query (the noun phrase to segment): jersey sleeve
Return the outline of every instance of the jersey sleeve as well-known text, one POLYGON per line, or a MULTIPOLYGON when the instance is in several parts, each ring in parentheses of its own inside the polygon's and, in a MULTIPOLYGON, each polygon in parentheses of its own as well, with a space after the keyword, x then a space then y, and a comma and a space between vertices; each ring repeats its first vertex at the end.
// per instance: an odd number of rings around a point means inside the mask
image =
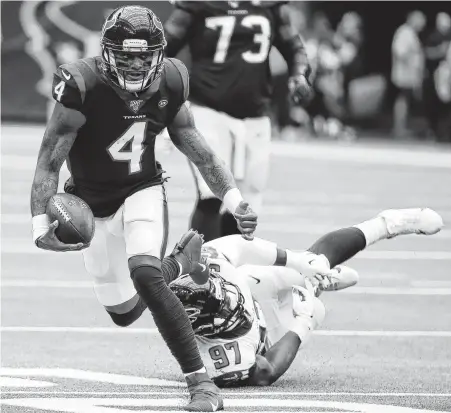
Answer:
POLYGON ((62 104, 66 107, 80 111, 82 110, 85 94, 84 79, 77 69, 72 67, 69 65, 61 65, 56 71, 53 78, 52 95, 54 99, 62 104))
POLYGON ((175 1, 175 7, 190 13, 193 14, 201 14, 205 8, 205 2, 203 1, 175 1))
POLYGON ((188 99, 189 93, 189 74, 187 69, 183 62, 177 59, 173 58, 171 59, 179 73, 182 80, 183 94, 183 101, 182 103, 186 101, 188 99))

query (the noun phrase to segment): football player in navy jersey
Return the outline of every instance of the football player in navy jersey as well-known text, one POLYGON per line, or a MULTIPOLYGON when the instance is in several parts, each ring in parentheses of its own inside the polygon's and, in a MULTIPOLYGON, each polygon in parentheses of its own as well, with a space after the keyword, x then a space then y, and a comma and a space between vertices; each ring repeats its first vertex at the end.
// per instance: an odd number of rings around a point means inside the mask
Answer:
MULTIPOLYGON (((258 214, 262 203, 262 194, 267 182, 270 153, 271 127, 268 114, 271 96, 271 76, 269 62, 269 52, 273 45, 279 50, 287 63, 290 75, 289 85, 293 99, 298 104, 309 99, 311 92, 309 80, 310 69, 302 40, 291 21, 289 9, 286 1, 176 1, 174 11, 164 25, 167 43, 166 54, 170 57, 175 56, 185 45, 189 46, 191 57, 190 82, 190 106, 197 126, 214 150, 230 167, 240 189, 258 214)), ((215 197, 208 185, 195 168, 191 168, 197 185, 198 198, 192 217, 191 226, 204 234, 206 241, 237 232, 237 227, 231 214, 223 211, 221 200, 215 197)))
POLYGON ((195 127, 192 114, 185 102, 188 96, 188 72, 179 60, 164 58, 165 37, 160 20, 151 10, 140 6, 125 6, 114 10, 105 21, 101 35, 102 56, 84 59, 60 66, 54 75, 53 94, 56 104, 43 138, 31 191, 31 206, 34 241, 39 248, 56 251, 82 250, 86 269, 93 277, 97 298, 117 325, 126 326, 134 322, 147 307, 151 311, 157 327, 185 375, 191 395, 188 411, 214 411, 223 409, 223 402, 218 390, 207 374, 194 339, 193 330, 180 302, 167 285, 168 268, 187 274, 193 264, 191 251, 196 240, 191 231, 179 242, 171 255, 162 261, 167 239, 168 219, 162 167, 156 160, 154 147, 156 137, 166 126, 174 145, 194 163, 213 192, 235 215, 244 237, 251 239, 257 223, 257 216, 243 200, 230 171, 215 154, 195 127), (57 191, 60 168, 66 159, 72 177, 65 190, 83 199, 91 208, 96 219, 95 235, 90 245, 61 243, 54 234, 58 221, 51 222, 45 212, 48 201, 57 191))

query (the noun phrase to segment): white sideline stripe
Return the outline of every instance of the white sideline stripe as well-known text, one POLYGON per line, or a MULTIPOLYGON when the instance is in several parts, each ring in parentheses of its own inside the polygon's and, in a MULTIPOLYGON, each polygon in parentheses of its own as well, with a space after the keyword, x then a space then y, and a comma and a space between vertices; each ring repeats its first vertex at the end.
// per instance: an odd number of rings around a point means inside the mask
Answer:
POLYGON ((84 370, 57 368, 0 368, 0 376, 28 376, 53 377, 100 382, 122 385, 156 386, 166 386, 185 387, 186 384, 176 381, 152 378, 148 378, 118 374, 97 372, 84 370))
POLYGON ((441 152, 412 151, 396 148, 373 148, 344 145, 331 146, 317 145, 313 143, 304 144, 302 143, 274 143, 272 146, 272 154, 291 158, 302 159, 312 159, 324 161, 341 161, 357 163, 387 165, 391 166, 396 165, 437 168, 451 168, 451 153, 447 151, 441 152))
MULTIPOLYGON (((40 388, 56 386, 56 384, 54 383, 42 381, 33 380, 16 378, 12 377, 0 377, 0 388, 40 388)), ((1 392, 4 393, 4 391, 1 392)))
MULTIPOLYGON (((451 295, 451 284, 449 288, 427 288, 427 282, 424 282, 424 287, 417 287, 413 288, 409 287, 354 287, 339 291, 340 294, 360 294, 383 295, 419 295, 423 296, 444 295, 451 295)), ((30 279, 19 280, 11 279, 2 279, 0 283, 0 288, 50 288, 73 289, 93 289, 93 282, 89 281, 46 280, 30 279)))
MULTIPOLYGON (((309 142, 294 143, 272 142, 272 155, 301 159, 305 159, 319 161, 334 161, 394 166, 399 165, 417 167, 442 168, 451 168, 451 153, 443 148, 441 151, 413 150, 403 149, 392 147, 379 148, 369 147, 364 147, 356 145, 327 145, 317 144, 309 142)), ((27 170, 35 170, 36 156, 18 155, 2 155, 2 163, 4 168, 27 170)), ((10 140, 14 138, 5 130, 3 140, 10 140)), ((36 145, 36 141, 32 144, 36 145)))
POLYGON ((359 294, 382 295, 417 295, 422 296, 451 295, 451 288, 426 288, 394 287, 354 287, 343 290, 337 291, 337 293, 344 294, 359 294))
MULTIPOLYGON (((28 332, 41 333, 77 333, 100 334, 118 334, 131 335, 135 334, 158 335, 159 333, 156 328, 126 328, 104 327, 42 327, 20 326, 12 326, 8 327, 2 326, 0 332, 7 333, 24 333, 28 332)), ((323 336, 349 336, 372 337, 451 337, 451 331, 387 331, 383 330, 379 331, 351 330, 318 330, 313 332, 314 335, 323 336)))
POLYGON ((73 281, 51 280, 35 280, 29 279, 23 280, 5 279, 3 278, 0 282, 0 288, 37 288, 35 287, 43 288, 63 288, 76 289, 93 289, 93 281, 73 281))
MULTIPOLYGON (((428 260, 447 261, 451 260, 451 252, 447 251, 409 251, 411 250, 387 251, 382 250, 372 251, 364 250, 352 259, 357 260, 361 259, 366 260, 428 260)), ((1 244, 1 254, 16 254, 21 253, 28 254, 51 255, 55 256, 56 252, 42 250, 34 246, 30 238, 28 240, 16 238, 17 239, 9 239, 1 244)), ((81 255, 81 252, 76 251, 69 253, 73 256, 81 255)), ((267 227, 264 231, 269 231, 267 227)), ((298 252, 302 250, 294 250, 298 252)), ((296 232, 301 233, 301 231, 296 232)))
MULTIPOLYGON (((312 223, 299 218, 310 214, 312 207, 298 207, 281 207, 275 204, 266 206, 262 214, 261 223, 261 231, 266 233, 273 232, 289 234, 296 234, 300 235, 304 234, 323 235, 333 230, 343 227, 349 226, 345 221, 340 225, 323 223, 319 224, 312 223), (287 217, 291 217, 293 221, 287 222, 273 222, 275 217, 287 217), (307 211, 303 213, 303 208, 307 211)), ((171 221, 175 226, 180 220, 185 226, 187 219, 187 211, 191 210, 193 203, 189 202, 184 202, 170 201, 170 217, 171 221)), ((16 228, 17 225, 22 225, 27 227, 31 227, 31 218, 29 214, 8 214, 6 213, 1 215, 1 225, 12 225, 16 228)), ((433 240, 451 239, 451 230, 445 229, 433 235, 433 240)), ((402 236, 403 239, 409 239, 418 238, 417 235, 411 234, 402 236)), ((9 206, 17 208, 18 202, 17 198, 9 206)), ((448 218, 445 214, 441 214, 444 220, 451 219, 451 213, 448 218)), ((5 195, 2 195, 2 206, 5 206, 5 195)), ((374 215, 372 210, 366 216, 374 215)), ((331 214, 335 209, 330 208, 331 214)), ((323 222, 321 217, 316 219, 323 222)), ((426 239, 422 235, 421 239, 426 239)), ((319 206, 314 208, 318 210, 319 206)), ((451 210, 451 202, 449 207, 451 210)), ((360 213, 362 208, 359 208, 360 213)))
POLYGON ((451 252, 447 251, 401 251, 403 250, 395 251, 388 251, 380 250, 374 251, 364 250, 352 259, 371 259, 375 260, 379 259, 398 260, 451 260, 451 252))
MULTIPOLYGON (((264 392, 256 391, 244 391, 240 390, 236 392, 226 392, 222 391, 221 394, 228 397, 279 396, 308 396, 354 396, 379 397, 451 397, 451 393, 399 393, 369 392, 370 393, 361 392, 281 392, 273 391, 269 390, 264 392)), ((182 389, 176 392, 170 391, 121 391, 117 392, 105 391, 2 391, 3 394, 23 394, 36 395, 40 394, 53 395, 108 395, 134 395, 138 396, 173 395, 179 396, 184 393, 188 394, 187 390, 182 389)))
MULTIPOLYGON (((159 399, 107 398, 87 398, 83 399, 77 398, 66 399, 56 398, 25 398, 20 399, 3 399, 2 403, 7 405, 56 410, 66 412, 109 412, 120 413, 124 411, 116 407, 178 407, 187 402, 181 398, 159 399)), ((334 411, 342 411, 368 413, 419 413, 432 412, 432 410, 419 409, 406 407, 365 403, 332 401, 312 400, 280 399, 259 398, 257 399, 230 399, 226 401, 227 408, 244 408, 247 412, 249 407, 266 407, 279 409, 284 407, 290 409, 309 408, 334 409, 334 411)), ((264 410, 262 409, 258 412, 273 412, 273 410, 264 410)), ((441 410, 436 413, 446 413, 441 410)), ((145 412, 153 412, 146 409, 145 412)), ((278 410, 280 413, 284 410, 278 410)), ((128 412, 132 410, 125 410, 128 412)))
POLYGON ((414 287, 425 288, 423 287, 429 288, 433 287, 440 288, 451 288, 451 281, 443 281, 435 280, 437 281, 431 280, 412 280, 410 283, 412 287, 414 287))

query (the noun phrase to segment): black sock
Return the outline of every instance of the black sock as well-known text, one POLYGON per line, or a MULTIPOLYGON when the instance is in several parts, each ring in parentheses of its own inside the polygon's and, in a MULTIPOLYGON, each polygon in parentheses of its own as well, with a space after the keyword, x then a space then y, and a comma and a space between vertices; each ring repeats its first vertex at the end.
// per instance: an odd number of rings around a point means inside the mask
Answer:
POLYGON ((323 254, 328 258, 331 268, 348 260, 366 247, 366 240, 364 234, 360 229, 353 227, 341 229, 328 233, 315 242, 308 250, 318 255, 323 254))
POLYGON ((207 242, 220 237, 221 225, 221 216, 219 213, 222 202, 216 198, 209 198, 211 199, 198 200, 191 218, 191 227, 199 232, 199 233, 204 235, 204 241, 207 242))
POLYGON ((174 257, 170 256, 166 256, 162 261, 162 274, 165 280, 166 284, 169 284, 179 276, 180 271, 180 267, 177 260, 174 257))
POLYGON ((157 327, 171 352, 178 362, 184 374, 201 369, 204 365, 200 356, 190 321, 180 301, 167 285, 159 267, 160 262, 157 258, 148 256, 136 256, 129 259, 129 265, 132 280, 137 291, 151 312, 157 327))
POLYGON ((225 212, 222 216, 221 223, 221 237, 227 236, 230 235, 239 234, 241 233, 238 228, 236 220, 233 215, 229 212, 225 212))

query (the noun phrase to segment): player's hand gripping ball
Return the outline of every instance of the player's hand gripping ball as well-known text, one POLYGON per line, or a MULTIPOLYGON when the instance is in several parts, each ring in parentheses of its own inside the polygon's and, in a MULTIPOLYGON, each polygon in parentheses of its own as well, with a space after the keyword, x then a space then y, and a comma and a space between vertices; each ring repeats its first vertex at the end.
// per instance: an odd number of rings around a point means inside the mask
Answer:
MULTIPOLYGON (((80 249, 88 247, 94 235, 95 229, 95 221, 93 213, 87 204, 81 199, 74 195, 63 193, 59 193, 51 197, 47 205, 46 212, 52 223, 49 232, 50 238, 52 230, 54 235, 60 242, 69 246, 75 247, 66 249, 68 250, 80 249)), ((56 250, 65 250, 55 244, 56 250)), ((48 234, 45 234, 42 241, 46 241, 44 237, 48 234)))

